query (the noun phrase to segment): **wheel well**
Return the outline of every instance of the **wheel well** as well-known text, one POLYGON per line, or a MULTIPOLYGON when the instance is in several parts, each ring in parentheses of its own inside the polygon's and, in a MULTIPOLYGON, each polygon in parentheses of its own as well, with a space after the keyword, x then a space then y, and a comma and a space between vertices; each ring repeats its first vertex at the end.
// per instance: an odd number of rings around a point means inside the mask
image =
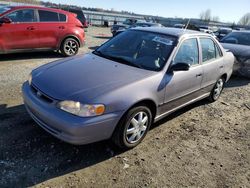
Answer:
POLYGON ((72 38, 76 40, 80 48, 81 46, 81 44, 78 38, 74 36, 68 36, 64 38, 61 43, 60 46, 61 47, 65 40, 70 39, 68 38, 72 38))
POLYGON ((227 79, 227 74, 226 73, 224 74, 220 77, 224 78, 225 82, 227 79))
POLYGON ((128 111, 135 107, 140 106, 145 106, 149 108, 152 114, 152 122, 154 122, 154 119, 156 115, 157 106, 156 106, 155 102, 149 99, 145 99, 145 100, 140 101, 136 103, 132 106, 123 114, 122 118, 120 118, 119 122, 117 124, 115 129, 112 134, 112 135, 114 134, 116 129, 120 128, 119 127, 119 125, 122 120, 124 116, 125 115, 129 112, 128 111))
POLYGON ((152 118, 153 120, 156 115, 156 112, 157 108, 155 102, 151 100, 147 99, 148 100, 143 100, 137 103, 130 107, 128 111, 133 108, 137 106, 145 106, 149 108, 152 114, 152 118))

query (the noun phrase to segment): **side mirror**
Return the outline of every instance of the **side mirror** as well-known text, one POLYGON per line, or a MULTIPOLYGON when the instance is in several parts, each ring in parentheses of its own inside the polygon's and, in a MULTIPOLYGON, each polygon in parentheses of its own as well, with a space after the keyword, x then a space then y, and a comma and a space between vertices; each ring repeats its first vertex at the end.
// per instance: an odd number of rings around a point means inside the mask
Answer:
POLYGON ((1 19, 0 17, 0 24, 4 24, 3 23, 7 24, 12 23, 12 20, 10 18, 6 17, 2 17, 1 19))
POLYGON ((179 62, 181 63, 177 63, 171 66, 169 70, 169 72, 180 71, 188 71, 190 68, 190 64, 179 62))

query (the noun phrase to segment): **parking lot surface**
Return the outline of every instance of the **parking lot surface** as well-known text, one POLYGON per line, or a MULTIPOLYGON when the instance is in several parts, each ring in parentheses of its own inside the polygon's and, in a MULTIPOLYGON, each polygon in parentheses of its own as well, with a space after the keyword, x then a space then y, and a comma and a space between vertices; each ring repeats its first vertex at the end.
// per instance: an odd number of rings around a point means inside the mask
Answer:
MULTIPOLYGON (((214 103, 210 103, 206 100, 201 101, 176 112, 154 125, 142 143, 137 147, 129 151, 123 152, 117 151, 108 141, 82 146, 74 146, 60 141, 44 131, 32 120, 25 110, 22 100, 21 85, 27 78, 32 69, 63 57, 53 52, 0 55, 0 62, 0 187, 25 187, 29 186, 42 187, 191 187, 250 187, 250 80, 238 77, 232 77, 228 83, 220 99, 214 103)), ((80 54, 91 51, 111 37, 110 28, 90 27, 86 33, 86 45, 80 50, 80 54)))

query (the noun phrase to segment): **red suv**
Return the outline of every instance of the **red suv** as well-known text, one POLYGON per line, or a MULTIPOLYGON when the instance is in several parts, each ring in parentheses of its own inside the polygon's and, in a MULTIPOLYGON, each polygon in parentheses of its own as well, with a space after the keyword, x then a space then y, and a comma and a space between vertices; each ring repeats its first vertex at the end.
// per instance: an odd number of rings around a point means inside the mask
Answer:
POLYGON ((77 15, 72 13, 61 10, 49 8, 32 6, 14 6, 8 7, 0 7, 0 54, 7 53, 11 53, 24 51, 45 50, 56 50, 61 51, 62 54, 66 56, 72 56, 78 53, 79 48, 83 45, 85 40, 85 36, 84 29, 82 24, 76 17, 77 15))

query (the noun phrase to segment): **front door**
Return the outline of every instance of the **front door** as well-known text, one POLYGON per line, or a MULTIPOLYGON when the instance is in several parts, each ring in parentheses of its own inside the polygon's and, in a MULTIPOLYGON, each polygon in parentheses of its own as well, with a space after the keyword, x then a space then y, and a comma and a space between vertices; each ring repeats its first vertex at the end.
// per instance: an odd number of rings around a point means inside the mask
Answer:
POLYGON ((203 71, 202 67, 199 62, 199 52, 198 43, 196 38, 192 38, 184 40, 181 44, 179 48, 174 59, 171 64, 184 63, 190 64, 190 69, 186 71, 177 71, 170 73, 165 74, 165 97, 164 104, 162 109, 162 113, 169 111, 187 102, 200 96, 201 83, 203 75, 203 71))
POLYGON ((23 9, 21 10, 14 11, 4 16, 10 18, 12 22, 13 23, 7 24, 3 24, 0 26, 1 36, 2 43, 4 44, 4 49, 8 51, 10 50, 27 49, 37 48, 39 43, 37 33, 37 20, 34 9, 23 9))

